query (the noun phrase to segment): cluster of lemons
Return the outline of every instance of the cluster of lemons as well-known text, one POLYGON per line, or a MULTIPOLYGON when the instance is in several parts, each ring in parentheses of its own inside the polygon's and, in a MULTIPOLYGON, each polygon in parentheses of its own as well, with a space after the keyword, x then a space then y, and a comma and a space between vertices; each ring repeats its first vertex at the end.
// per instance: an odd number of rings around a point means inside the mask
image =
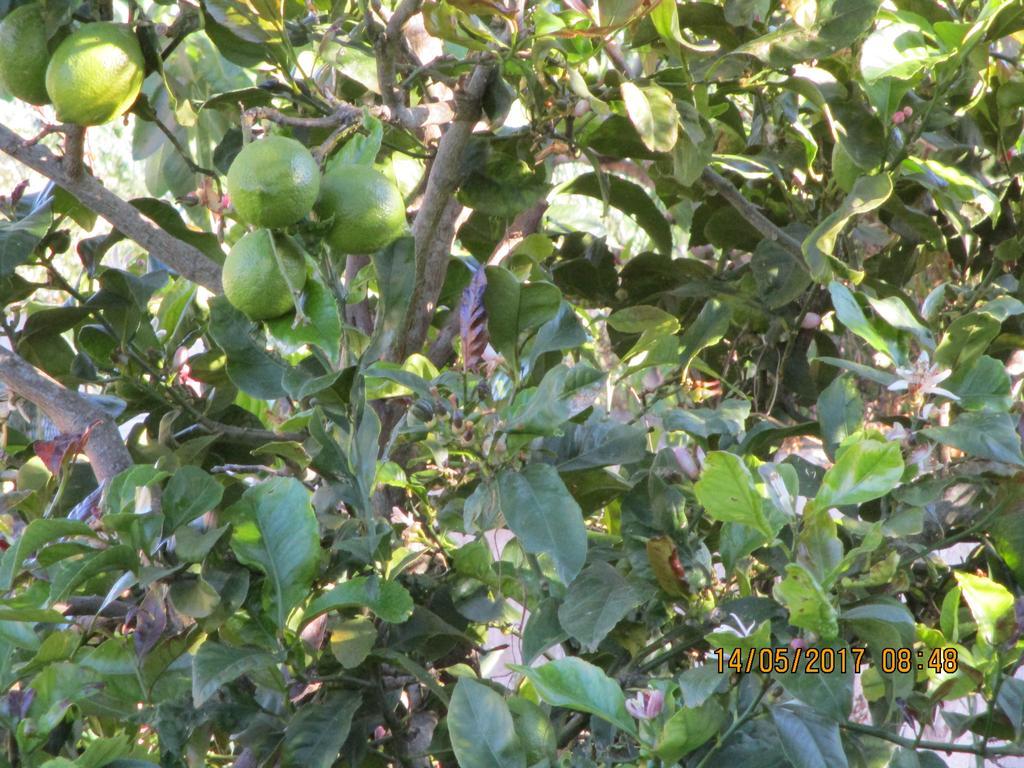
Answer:
POLYGON ((332 221, 326 241, 334 254, 362 254, 376 252, 398 238, 405 229, 405 206, 400 192, 386 176, 369 166, 335 163, 323 175, 308 148, 292 138, 272 135, 244 147, 230 166, 227 178, 227 190, 238 219, 256 229, 243 236, 230 250, 224 265, 222 279, 225 295, 234 306, 254 320, 270 319, 287 313, 293 305, 289 283, 296 291, 305 283, 306 273, 303 251, 291 237, 275 230, 294 225, 315 210, 320 219, 332 221))
MULTIPOLYGON (((289 312, 293 306, 292 289, 301 291, 306 279, 305 257, 297 241, 279 230, 296 224, 315 210, 319 219, 332 223, 326 240, 335 254, 374 253, 400 236, 405 230, 405 206, 400 192, 388 178, 369 166, 336 164, 323 174, 309 150, 295 139, 273 135, 243 147, 229 169, 226 187, 238 219, 253 229, 233 246, 224 264, 222 280, 227 300, 253 320, 273 319, 289 312)), ((129 26, 112 22, 86 22, 62 39, 51 53, 43 6, 36 1, 11 11, 0 23, 0 83, 15 97, 35 105, 53 104, 59 122, 90 126, 105 124, 126 112, 138 97, 146 71, 140 43, 129 26)))

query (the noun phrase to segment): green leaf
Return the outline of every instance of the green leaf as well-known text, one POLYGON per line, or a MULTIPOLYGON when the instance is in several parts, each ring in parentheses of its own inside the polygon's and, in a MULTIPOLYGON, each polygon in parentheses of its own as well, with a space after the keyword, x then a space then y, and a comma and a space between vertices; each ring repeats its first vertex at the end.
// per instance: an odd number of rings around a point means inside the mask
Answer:
POLYGON ((317 346, 325 353, 332 364, 337 365, 339 361, 342 330, 340 315, 335 295, 323 282, 315 270, 307 279, 304 289, 305 302, 302 309, 307 321, 293 327, 296 317, 290 314, 267 322, 267 328, 272 336, 291 345, 311 344, 317 346))
POLYGON ((223 486, 210 475, 198 467, 186 465, 177 470, 168 482, 163 490, 161 510, 165 518, 164 531, 170 532, 196 519, 215 508, 220 503, 223 493, 223 486))
POLYGON ((284 738, 284 764, 306 768, 330 768, 335 762, 350 732, 353 716, 363 702, 359 693, 336 694, 321 702, 303 704, 287 725, 284 738))
POLYGON ((199 649, 193 658, 192 671, 192 693, 194 707, 200 707, 214 695, 219 688, 250 672, 263 669, 274 665, 274 658, 263 651, 253 648, 231 647, 207 640, 199 649))
POLYGON ((139 572, 139 557, 135 548, 125 544, 118 544, 105 549, 91 553, 82 559, 75 561, 66 568, 59 571, 50 584, 49 604, 53 604, 62 600, 72 593, 77 587, 99 574, 111 571, 126 571, 139 572))
POLYGON ((655 306, 640 304, 624 308, 613 313, 609 316, 607 321, 610 326, 619 332, 631 334, 649 331, 656 331, 660 333, 673 334, 679 329, 678 319, 673 315, 655 306))
POLYGON ((522 674, 530 680, 540 697, 549 704, 595 715, 616 726, 627 733, 636 736, 637 730, 635 722, 629 715, 625 707, 625 697, 618 683, 599 668, 577 657, 567 657, 537 667, 509 666, 522 674))
POLYGON ((665 89, 657 85, 641 87, 627 80, 620 85, 620 89, 627 113, 645 146, 653 152, 668 152, 675 146, 678 134, 679 117, 672 95, 665 89))
POLYGON ((254 341, 255 325, 229 303, 225 297, 219 296, 211 300, 209 332, 214 341, 224 352, 227 358, 226 370, 229 378, 243 392, 261 399, 275 399, 286 394, 281 381, 287 366, 268 354, 264 346, 254 341))
POLYGON ((731 321, 732 311, 729 305, 716 298, 712 298, 706 302, 695 320, 683 333, 680 340, 680 362, 685 371, 701 351, 705 348, 718 343, 725 336, 731 321))
POLYGON ((53 220, 50 203, 50 199, 46 199, 23 218, 8 222, 0 222, 0 278, 14 274, 15 268, 25 263, 30 259, 35 248, 46 234, 53 220))
POLYGON ((626 465, 643 460, 647 452, 647 437, 644 430, 632 425, 623 424, 613 419, 603 419, 596 413, 582 425, 573 423, 563 425, 563 437, 545 439, 544 449, 553 452, 555 465, 560 473, 617 465, 626 465))
POLYGON ((806 707, 775 706, 770 711, 784 751, 793 768, 820 768, 825 765, 831 768, 846 768, 849 764, 842 745, 838 723, 826 720, 806 707))
POLYGON ((503 516, 525 550, 530 553, 549 555, 554 562, 559 579, 566 584, 570 584, 584 566, 587 549, 587 536, 580 507, 569 493, 555 469, 548 464, 528 464, 521 472, 505 471, 498 477, 499 497, 503 516))
POLYGON ((672 410, 666 413, 663 418, 664 428, 669 431, 682 431, 695 436, 707 438, 713 435, 730 435, 737 438, 743 435, 746 421, 750 414, 751 405, 749 401, 730 398, 724 400, 715 408, 692 408, 672 410))
POLYGON ((376 273, 380 299, 372 340, 364 354, 364 359, 370 361, 383 359, 385 351, 390 347, 396 336, 404 331, 405 314, 412 294, 416 271, 414 243, 412 237, 402 237, 387 247, 373 254, 371 258, 376 273))
POLYGON ((707 455, 701 475, 694 488, 697 499, 711 517, 717 520, 744 524, 760 532, 770 539, 774 535, 763 511, 762 497, 756 491, 753 477, 742 460, 734 454, 722 451, 713 451, 707 455))
POLYGON ((455 686, 447 716, 448 729, 456 759, 461 768, 526 768, 526 756, 520 740, 516 733, 511 712, 503 697, 488 686, 466 677, 460 677, 455 686))
POLYGON ((870 643, 874 642, 879 647, 896 647, 913 645, 916 635, 914 617, 904 604, 890 598, 873 598, 869 601, 844 610, 841 617, 844 623, 848 623, 857 637, 870 643))
POLYGON ((700 747, 719 732, 726 720, 726 714, 716 700, 710 698, 698 707, 685 707, 678 710, 666 721, 655 749, 655 754, 666 764, 678 763, 682 757, 700 747))
POLYGON ((571 584, 565 599, 558 612, 559 621, 564 629, 588 651, 596 651, 600 643, 614 627, 642 602, 643 596, 612 566, 605 562, 597 562, 585 569, 571 584))
POLYGON ((887 355, 896 362, 900 362, 903 355, 892 332, 885 325, 868 319, 851 291, 841 283, 834 281, 829 284, 829 290, 838 319, 851 331, 863 339, 876 350, 887 355))
POLYGON ((306 597, 318 568, 321 553, 317 520, 312 508, 308 491, 297 479, 276 477, 265 481, 246 490, 239 501, 227 511, 233 527, 230 544, 239 561, 264 573, 264 603, 273 622, 281 629, 285 626, 290 611, 306 597))
POLYGON ((913 78, 923 70, 947 58, 949 54, 944 55, 928 44, 919 27, 910 23, 883 23, 865 40, 861 52, 861 74, 869 84, 885 78, 904 80, 913 78))
POLYGON ((809 630, 818 634, 826 642, 835 639, 838 634, 838 615, 829 597, 814 577, 803 565, 791 563, 786 566, 786 577, 776 584, 773 590, 774 597, 789 610, 789 622, 794 626, 809 630))
POLYGON ((521 335, 540 326, 555 316, 561 303, 561 293, 555 285, 546 282, 522 283, 513 273, 503 267, 489 266, 486 270, 487 283, 484 299, 491 345, 514 365, 518 359, 518 343, 521 335))
POLYGON ((935 351, 934 360, 941 366, 958 369, 969 366, 988 349, 990 344, 1000 332, 1001 321, 989 314, 982 312, 972 312, 953 321, 947 329, 935 351))
POLYGON ((904 468, 902 456, 899 443, 861 439, 843 447, 839 450, 835 464, 825 473, 814 501, 816 506, 823 509, 863 503, 884 496, 899 484, 904 468))
POLYGON ((195 618, 204 618, 212 614, 220 603, 220 595, 210 584, 201 577, 184 581, 178 581, 172 584, 169 593, 172 602, 176 610, 187 616, 195 618))
POLYGON ((382 580, 376 576, 358 576, 341 583, 314 599, 304 613, 301 624, 306 625, 320 614, 345 608, 358 607, 368 608, 382 620, 393 624, 402 623, 412 615, 413 601, 408 591, 398 582, 382 580))
POLYGON ((759 242, 752 255, 751 264, 753 275, 758 287, 759 294, 769 309, 778 309, 799 298, 810 285, 812 281, 792 254, 776 241, 764 239, 759 242))
POLYGON ((966 411, 981 411, 1004 412, 1009 410, 1012 402, 1010 378, 1002 362, 984 354, 971 365, 959 367, 943 386, 950 390, 960 398, 958 405, 966 411))
POLYGON ((33 554, 44 544, 61 538, 79 536, 95 537, 95 532, 84 522, 62 519, 40 519, 30 522, 12 546, 4 553, 0 566, 0 592, 10 590, 16 577, 20 572, 25 560, 33 554))
POLYGON ((977 623, 979 635, 991 645, 1005 638, 1012 629, 1015 599, 1012 593, 1004 586, 986 577, 957 571, 954 575, 974 618, 977 623))
POLYGON ((605 175, 604 185, 595 173, 587 173, 579 176, 557 190, 558 194, 575 194, 587 196, 601 200, 635 219, 638 225, 645 230, 660 253, 668 254, 672 252, 672 233, 668 221, 642 186, 613 175, 605 175))
POLYGON ((547 372, 536 389, 521 392, 517 398, 504 430, 511 433, 550 434, 559 431, 564 422, 589 407, 598 394, 606 374, 585 364, 579 364, 571 367, 560 364, 547 372))
POLYGON ((889 174, 866 176, 858 179, 839 207, 814 228, 804 241, 802 249, 812 277, 823 284, 832 278, 833 271, 848 276, 853 276, 849 269, 833 256, 836 240, 851 218, 871 211, 881 206, 892 194, 893 182, 889 174))
POLYGON ((851 376, 844 375, 838 377, 822 392, 817 401, 817 412, 824 442, 829 455, 834 455, 837 446, 860 427, 864 414, 864 405, 855 382, 851 376))
POLYGON ((344 668, 349 669, 357 667, 363 662, 375 646, 378 636, 377 629, 372 620, 362 615, 349 620, 340 622, 330 631, 330 646, 332 654, 344 668))
POLYGON ((1024 467, 1024 456, 1021 452, 1021 439, 1016 430, 1014 419, 1007 413, 1000 413, 980 411, 960 413, 950 426, 926 427, 922 432, 929 438, 962 451, 970 456, 1024 467))
POLYGON ((328 164, 324 172, 328 172, 336 164, 350 164, 373 165, 380 150, 383 139, 383 123, 371 115, 364 115, 363 120, 363 127, 369 129, 367 135, 357 134, 348 139, 328 164))
MULTIPOLYGON (((838 722, 845 722, 851 714, 853 702, 853 682, 854 676, 852 667, 848 667, 845 674, 838 670, 828 674, 806 672, 806 658, 800 670, 777 675, 776 678, 788 694, 798 699, 817 713, 838 722)), ((849 651, 844 647, 834 648, 837 654, 849 651)))

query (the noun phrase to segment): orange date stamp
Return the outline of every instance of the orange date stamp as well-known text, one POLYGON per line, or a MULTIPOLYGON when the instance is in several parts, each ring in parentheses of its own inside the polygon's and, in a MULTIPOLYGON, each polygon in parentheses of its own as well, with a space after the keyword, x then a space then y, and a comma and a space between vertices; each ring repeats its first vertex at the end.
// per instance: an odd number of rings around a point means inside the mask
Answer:
MULTIPOLYGON (((800 672, 809 674, 858 673, 868 666, 867 649, 862 647, 777 647, 770 648, 738 649, 729 654, 722 652, 717 653, 718 672, 777 674, 800 672)), ((904 674, 928 669, 938 673, 954 674, 958 669, 958 650, 953 647, 921 648, 886 648, 882 649, 876 664, 880 671, 887 674, 900 673, 904 674)))

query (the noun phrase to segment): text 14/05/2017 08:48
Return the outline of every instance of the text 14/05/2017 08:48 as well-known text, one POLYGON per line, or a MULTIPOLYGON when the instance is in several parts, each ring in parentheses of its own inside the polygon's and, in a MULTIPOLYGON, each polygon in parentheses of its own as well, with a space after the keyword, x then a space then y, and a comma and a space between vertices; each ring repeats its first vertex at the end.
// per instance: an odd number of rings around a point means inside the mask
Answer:
MULTIPOLYGON (((782 674, 799 671, 811 674, 845 674, 849 671, 859 673, 868 662, 866 649, 862 647, 837 648, 825 647, 789 648, 772 648, 737 649, 730 654, 720 651, 716 654, 719 674, 728 671, 742 673, 782 674)), ((882 673, 907 673, 929 669, 937 673, 954 674, 958 668, 958 651, 955 647, 919 648, 882 648, 877 664, 882 673)))

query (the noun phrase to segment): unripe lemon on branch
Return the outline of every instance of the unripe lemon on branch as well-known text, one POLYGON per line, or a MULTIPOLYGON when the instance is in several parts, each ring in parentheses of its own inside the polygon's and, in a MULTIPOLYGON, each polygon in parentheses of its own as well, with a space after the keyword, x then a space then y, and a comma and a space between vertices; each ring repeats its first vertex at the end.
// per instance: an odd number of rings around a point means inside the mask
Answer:
POLYGON ((320 191, 320 170, 310 151, 297 140, 281 136, 270 136, 244 146, 231 164, 227 178, 227 190, 236 213, 242 221, 256 227, 279 228, 297 223, 311 211, 320 191))
POLYGON ((380 250, 402 235, 406 229, 405 205, 400 192, 386 176, 367 165, 337 163, 329 167, 323 178, 317 210, 319 216, 325 220, 333 218, 333 224, 328 235, 328 243, 334 252, 340 254, 369 254, 380 250))
POLYGON ((305 259, 302 250, 291 237, 260 229, 245 235, 232 247, 223 265, 222 280, 225 295, 229 302, 252 320, 269 320, 288 313, 294 306, 289 283, 299 290, 304 286, 306 279, 305 259), (275 249, 287 276, 281 270, 275 257, 275 249))
POLYGON ((47 45, 47 36, 42 6, 36 2, 15 9, 6 16, 0 24, 0 81, 5 89, 17 98, 32 104, 41 105, 49 103, 50 99, 46 91, 45 74, 50 57, 47 45))
POLYGON ((131 107, 139 94, 144 77, 144 58, 137 39, 129 27, 111 22, 97 22, 84 25, 67 37, 55 50, 47 68, 45 78, 46 90, 53 103, 58 121, 87 126, 100 125, 115 119, 131 107))

